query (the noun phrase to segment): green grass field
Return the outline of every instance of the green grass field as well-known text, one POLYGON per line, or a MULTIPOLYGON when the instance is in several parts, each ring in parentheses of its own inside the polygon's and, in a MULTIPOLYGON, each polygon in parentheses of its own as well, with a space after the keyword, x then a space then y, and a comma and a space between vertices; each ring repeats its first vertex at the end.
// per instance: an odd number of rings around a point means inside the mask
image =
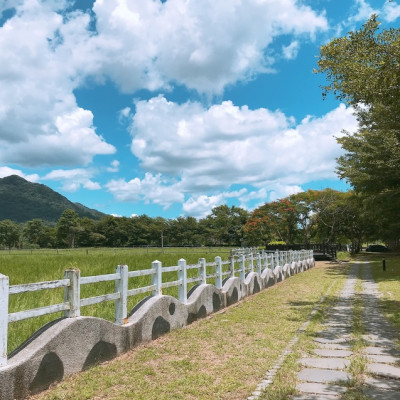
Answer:
MULTIPOLYGON (((157 260, 161 261, 165 267, 177 265, 179 258, 185 258, 188 264, 194 264, 203 256, 208 263, 214 261, 215 256, 221 256, 223 260, 227 259, 231 250, 227 248, 167 248, 161 253, 161 249, 153 248, 144 249, 85 249, 63 250, 40 250, 6 251, 0 252, 0 273, 9 276, 11 285, 61 279, 64 277, 64 270, 71 268, 78 268, 81 272, 81 276, 88 276, 115 273, 116 266, 120 264, 127 264, 130 270, 150 269, 152 261, 157 260)), ((14 312, 56 304, 63 302, 63 288, 15 295, 10 296, 9 312, 14 312)), ((9 324, 8 345, 8 354, 12 351, 37 330, 51 320, 61 317, 61 312, 41 317, 29 319, 9 324)), ((114 301, 81 308, 81 315, 89 315, 114 321, 114 301)), ((114 292, 116 284, 112 281, 81 286, 81 298, 90 297, 114 292)), ((151 276, 129 279, 129 289, 151 285, 151 276)), ((134 307, 147 293, 129 298, 128 305, 128 311, 134 307)), ((163 293, 177 297, 177 287, 164 289, 163 293)), ((177 280, 177 273, 168 273, 162 280, 177 280)), ((197 270, 189 270, 188 276, 197 275, 197 270)), ((191 285, 187 285, 189 290, 191 285)), ((211 269, 207 272, 211 273, 211 269)))
MULTIPOLYGON (((334 301, 336 294, 342 289, 346 276, 347 266, 342 264, 320 263, 315 268, 297 275, 255 295, 248 297, 239 303, 181 329, 175 330, 151 342, 141 345, 120 357, 86 371, 67 378, 55 387, 33 398, 38 399, 54 400, 69 399, 125 399, 148 400, 191 399, 201 400, 212 399, 241 400, 249 396, 266 372, 273 366, 287 344, 323 295, 327 295, 327 302, 334 301)), ((293 393, 295 382, 282 379, 281 393, 293 393)), ((286 398, 277 393, 271 399, 286 398)), ((318 313, 315 317, 317 322, 320 317, 318 313)))

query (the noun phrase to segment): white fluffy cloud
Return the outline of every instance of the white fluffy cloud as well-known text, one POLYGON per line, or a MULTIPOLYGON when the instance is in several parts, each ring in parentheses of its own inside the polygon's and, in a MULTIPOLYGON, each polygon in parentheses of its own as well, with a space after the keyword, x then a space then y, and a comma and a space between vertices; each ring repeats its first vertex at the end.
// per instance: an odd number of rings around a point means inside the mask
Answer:
POLYGON ((179 184, 174 183, 161 176, 161 174, 154 175, 150 173, 146 173, 143 179, 135 178, 129 181, 128 182, 122 179, 111 180, 106 186, 118 201, 135 202, 143 200, 146 204, 151 203, 167 208, 174 203, 182 203, 184 200, 184 196, 179 187, 179 184))
POLYGON ((296 58, 300 47, 300 45, 298 41, 293 41, 290 45, 286 46, 283 47, 283 55, 285 59, 291 60, 296 58))
POLYGON ((355 130, 357 125, 351 110, 342 105, 321 118, 307 117, 297 126, 292 119, 280 112, 263 109, 250 110, 247 106, 238 107, 228 101, 212 106, 207 109, 198 103, 187 103, 180 105, 166 100, 162 95, 147 101, 141 101, 136 104, 137 110, 132 122, 132 151, 140 161, 143 168, 154 173, 159 173, 179 178, 181 187, 190 192, 198 192, 214 190, 236 184, 248 184, 259 187, 277 180, 286 184, 299 184, 315 179, 333 177, 334 172, 335 158, 341 153, 340 146, 336 144, 334 135, 339 135, 342 129, 355 130))
POLYGON ((37 174, 28 174, 28 175, 24 173, 20 170, 11 168, 6 166, 1 166, 0 169, 0 178, 3 178, 8 176, 15 175, 19 176, 29 181, 33 182, 37 182, 39 179, 39 175, 37 174))
POLYGON ((314 36, 318 30, 326 30, 328 26, 325 16, 317 13, 307 6, 299 4, 296 0, 233 0, 227 3, 210 0, 200 2, 183 0, 153 1, 97 0, 93 7, 97 20, 97 30, 99 34, 96 38, 97 46, 102 49, 105 56, 100 72, 112 78, 124 91, 129 92, 145 87, 151 90, 167 86, 169 82, 178 82, 201 92, 212 93, 221 93, 225 86, 258 73, 267 71, 271 66, 271 58, 267 58, 265 50, 277 36, 285 34, 314 36))
POLYGON ((183 212, 200 217, 229 198, 236 198, 239 204, 245 208, 249 202, 271 200, 301 191, 301 184, 314 180, 334 178, 335 158, 342 154, 340 146, 336 143, 335 136, 341 136, 341 130, 356 131, 357 122, 350 109, 342 105, 320 118, 308 116, 298 123, 281 112, 264 109, 250 110, 247 106, 239 107, 229 101, 206 108, 196 102, 189 102, 181 105, 167 101, 162 95, 146 101, 137 101, 131 128, 133 153, 140 160, 142 168, 149 171, 142 180, 136 178, 130 181, 113 180, 106 186, 118 201, 135 201, 142 200, 167 207, 174 203, 183 203, 183 212), (230 190, 235 185, 246 185, 251 189, 230 190))
POLYGON ((385 2, 381 8, 375 8, 366 0, 355 0, 356 14, 350 17, 349 22, 363 22, 370 18, 371 14, 375 14, 379 15, 379 18, 390 23, 394 21, 400 17, 400 5, 395 2, 387 0, 385 2))
MULTIPOLYGON (((29 166, 48 165, 67 166, 88 165, 97 154, 112 154, 117 150, 96 132, 91 111, 78 107, 74 92, 88 77, 100 81, 110 78, 126 93, 145 88, 152 90, 163 88, 177 82, 207 94, 221 93, 225 86, 266 71, 271 67, 271 56, 266 56, 268 47, 277 36, 287 34, 294 36, 312 36, 318 31, 327 29, 326 17, 293 0, 233 0, 228 5, 210 0, 201 3, 182 0, 156 1, 97 0, 93 7, 97 32, 92 32, 91 14, 69 9, 73 2, 66 0, 23 0, 13 2, 4 0, 0 5, 0 13, 13 6, 17 12, 0 27, 0 162, 29 166)), ((127 107, 119 117, 126 117, 129 112, 127 107)))
POLYGON ((55 6, 61 6, 61 2, 40 2, 36 0, 27 0, 18 9, 16 15, 7 21, 0 29, 0 162, 16 163, 23 166, 88 164, 96 154, 112 154, 116 149, 97 134, 93 125, 93 116, 91 111, 82 109, 77 105, 73 90, 88 72, 94 60, 87 51, 87 60, 84 53, 87 49, 89 16, 76 12, 71 14, 64 20, 61 15, 53 11, 55 6))
POLYGON ((62 190, 69 192, 74 192, 82 187, 89 190, 97 190, 101 189, 100 184, 92 180, 95 172, 88 169, 78 169, 64 170, 60 169, 58 170, 54 170, 42 177, 41 180, 51 180, 58 181, 62 182, 62 190))

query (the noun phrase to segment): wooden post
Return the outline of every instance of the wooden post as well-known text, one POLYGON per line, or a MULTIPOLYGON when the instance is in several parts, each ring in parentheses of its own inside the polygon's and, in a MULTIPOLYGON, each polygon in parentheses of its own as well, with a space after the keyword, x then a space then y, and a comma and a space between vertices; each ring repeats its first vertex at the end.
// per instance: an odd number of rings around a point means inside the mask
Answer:
POLYGON ((152 285, 155 285, 156 287, 152 292, 152 296, 162 295, 162 264, 160 261, 156 260, 152 263, 152 269, 155 270, 152 275, 152 285))
POLYGON ((206 259, 204 258, 200 258, 198 262, 200 264, 199 271, 200 284, 205 284, 207 283, 206 278, 206 259))
POLYGON ((187 302, 187 277, 186 260, 181 258, 178 262, 178 266, 181 268, 178 271, 178 278, 181 282, 178 287, 178 298, 181 303, 186 304, 187 302))
POLYGON ((231 267, 231 277, 235 277, 235 256, 232 255, 230 259, 231 267))
POLYGON ((0 274, 0 367, 5 367, 7 364, 7 346, 8 324, 8 317, 9 289, 9 277, 4 275, 0 274))
POLYGON ((121 325, 125 324, 127 321, 127 303, 128 281, 128 265, 118 265, 116 269, 116 273, 120 275, 120 279, 115 281, 115 291, 120 293, 120 298, 115 301, 115 323, 121 325))
POLYGON ((222 275, 222 261, 220 256, 216 256, 218 257, 215 257, 215 272, 217 276, 216 275, 215 281, 215 285, 217 289, 221 289, 222 287, 222 280, 223 282, 222 275))
POLYGON ((64 311, 64 317, 79 317, 80 315, 80 269, 70 269, 65 271, 65 278, 70 280, 70 286, 65 287, 64 294, 64 301, 69 302, 70 306, 69 310, 64 311))

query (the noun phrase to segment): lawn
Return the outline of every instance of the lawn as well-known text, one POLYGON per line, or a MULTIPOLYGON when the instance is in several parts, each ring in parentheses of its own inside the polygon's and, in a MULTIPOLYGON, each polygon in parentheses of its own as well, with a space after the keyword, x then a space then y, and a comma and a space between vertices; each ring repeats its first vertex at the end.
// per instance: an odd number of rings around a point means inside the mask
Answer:
MULTIPOLYGON (((160 248, 146 248, 142 249, 94 249, 14 251, 0 251, 0 273, 9 276, 11 285, 61 279, 64 277, 64 270, 71 268, 79 268, 82 276, 100 275, 115 273, 116 265, 125 264, 129 266, 129 270, 150 269, 152 261, 158 259, 165 266, 177 265, 178 259, 185 258, 188 264, 197 263, 198 259, 204 257, 208 263, 214 260, 215 256, 220 255, 224 261, 228 258, 231 249, 225 248, 167 248, 162 253, 160 248)), ((63 302, 63 288, 15 295, 10 296, 9 312, 13 312, 46 306, 63 302)), ((51 320, 61 317, 61 312, 50 315, 16 322, 9 325, 8 344, 8 354, 12 351, 37 330, 51 320)), ((81 315, 89 315, 114 321, 114 302, 108 302, 82 308, 81 315)), ((81 286, 81 298, 90 297, 114 292, 115 286, 113 281, 81 286)), ((151 285, 151 276, 129 279, 129 289, 151 285)), ((129 298, 128 305, 128 310, 132 309, 147 293, 129 298)), ((164 289, 165 294, 177 296, 177 287, 164 289)), ((169 273, 165 280, 177 280, 177 273, 169 273)), ((197 273, 194 269, 188 272, 189 277, 197 273)))
POLYGON ((346 265, 319 262, 316 267, 282 282, 218 313, 196 322, 182 329, 176 330, 154 341, 141 345, 129 352, 109 362, 67 378, 55 387, 33 398, 37 399, 119 399, 123 398, 146 399, 244 399, 251 393, 267 371, 272 367, 287 344, 323 295, 334 298, 341 289, 346 277, 346 265))

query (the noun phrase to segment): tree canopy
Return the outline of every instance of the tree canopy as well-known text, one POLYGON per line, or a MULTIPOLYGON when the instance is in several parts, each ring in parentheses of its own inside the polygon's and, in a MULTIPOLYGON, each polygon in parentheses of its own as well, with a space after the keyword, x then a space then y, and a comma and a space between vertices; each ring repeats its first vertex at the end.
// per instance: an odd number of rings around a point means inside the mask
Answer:
POLYGON ((333 40, 321 48, 317 72, 326 74, 329 84, 323 87, 323 96, 331 92, 339 99, 352 106, 359 122, 359 130, 355 134, 346 132, 338 141, 346 152, 343 156, 339 157, 337 171, 340 177, 348 181, 363 198, 365 208, 378 220, 375 225, 380 229, 382 239, 398 239, 400 235, 400 84, 400 28, 381 29, 376 15, 373 15, 359 30, 351 32, 347 35, 333 40))

